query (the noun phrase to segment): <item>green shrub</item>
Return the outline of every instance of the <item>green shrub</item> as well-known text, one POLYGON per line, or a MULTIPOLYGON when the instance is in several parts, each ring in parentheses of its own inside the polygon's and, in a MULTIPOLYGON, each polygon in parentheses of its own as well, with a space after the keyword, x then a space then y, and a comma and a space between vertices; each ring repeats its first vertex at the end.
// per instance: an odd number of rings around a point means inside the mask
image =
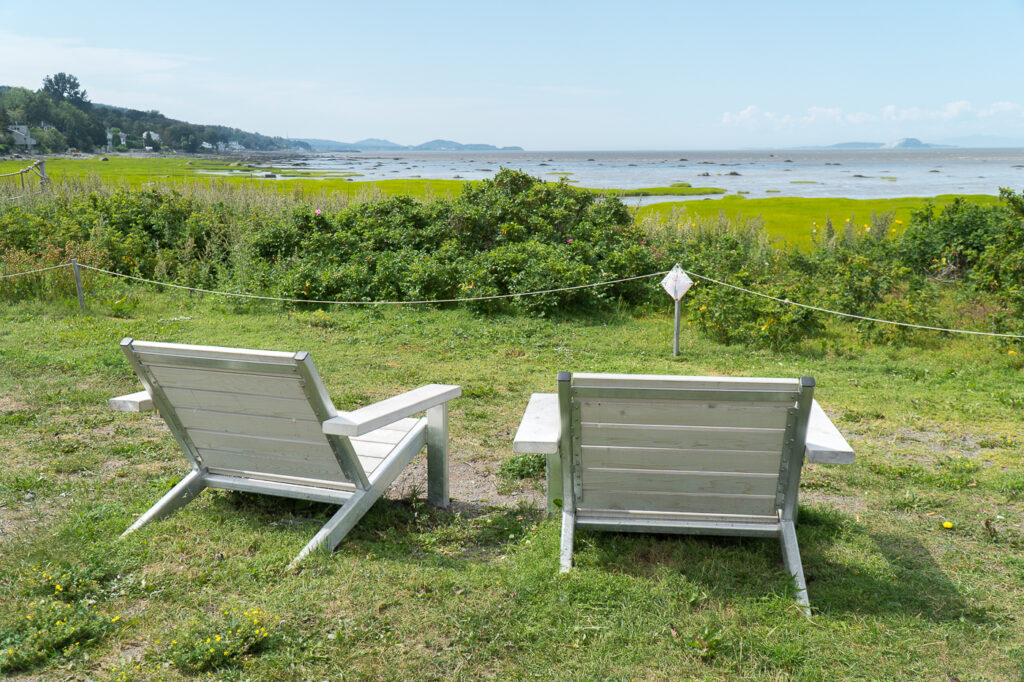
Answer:
POLYGON ((898 241, 898 249, 904 262, 922 272, 933 272, 946 278, 961 277, 978 263, 984 251, 1002 237, 1008 214, 1006 207, 983 207, 958 198, 937 214, 931 204, 913 212, 909 226, 898 241))

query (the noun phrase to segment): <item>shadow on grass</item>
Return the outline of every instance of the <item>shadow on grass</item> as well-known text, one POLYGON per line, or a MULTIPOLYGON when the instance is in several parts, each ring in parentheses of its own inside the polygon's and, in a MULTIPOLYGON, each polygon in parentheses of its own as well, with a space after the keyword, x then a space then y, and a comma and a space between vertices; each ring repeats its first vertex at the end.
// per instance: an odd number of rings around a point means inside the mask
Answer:
MULTIPOLYGON (((824 613, 899 614, 941 622, 967 620, 978 624, 992 619, 984 610, 971 605, 931 556, 927 548, 916 538, 886 534, 868 534, 839 511, 801 508, 798 535, 811 607, 824 613), (877 557, 865 556, 861 563, 839 563, 827 557, 840 540, 844 546, 871 546, 886 563, 879 568, 877 557), (857 543, 857 534, 866 537, 870 542, 857 543)), ((783 566, 780 543, 774 539, 711 536, 636 534, 578 531, 576 538, 577 563, 634 576, 651 576, 661 569, 679 571, 708 595, 725 600, 762 598, 783 589, 793 592, 783 566)))
MULTIPOLYGON (((337 547, 335 551, 364 553, 370 551, 379 556, 400 560, 404 558, 421 559, 428 556, 445 559, 485 559, 505 553, 528 534, 542 518, 542 511, 529 503, 513 507, 493 507, 471 504, 461 504, 458 512, 433 507, 420 497, 412 495, 405 499, 379 499, 337 547)), ((248 515, 256 525, 301 525, 309 529, 311 535, 340 508, 336 505, 241 492, 224 492, 213 496, 213 505, 223 513, 248 515)))

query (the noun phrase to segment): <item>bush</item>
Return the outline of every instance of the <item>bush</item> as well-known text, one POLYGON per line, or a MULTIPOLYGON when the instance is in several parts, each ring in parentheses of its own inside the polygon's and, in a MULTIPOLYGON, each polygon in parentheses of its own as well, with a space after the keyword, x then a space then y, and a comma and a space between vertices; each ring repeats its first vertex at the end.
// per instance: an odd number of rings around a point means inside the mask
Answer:
POLYGON ((931 203, 913 213, 910 224, 899 240, 899 251, 903 261, 920 272, 931 272, 946 278, 961 277, 978 263, 986 249, 1002 237, 1008 215, 1006 207, 983 207, 957 198, 937 215, 931 203))

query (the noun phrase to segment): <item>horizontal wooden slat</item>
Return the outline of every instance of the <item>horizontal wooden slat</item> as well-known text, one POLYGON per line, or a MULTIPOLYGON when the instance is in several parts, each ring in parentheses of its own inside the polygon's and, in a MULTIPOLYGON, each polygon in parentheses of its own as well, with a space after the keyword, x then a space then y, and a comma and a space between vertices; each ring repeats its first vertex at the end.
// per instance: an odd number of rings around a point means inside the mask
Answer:
POLYGON ((585 500, 590 491, 618 491, 627 496, 635 492, 702 493, 756 495, 775 495, 778 479, 778 474, 761 474, 706 472, 692 472, 647 470, 641 471, 625 469, 585 469, 581 472, 585 500))
POLYGON ((794 391, 799 388, 799 380, 790 378, 762 378, 658 375, 577 373, 572 375, 572 382, 575 387, 591 387, 596 386, 619 387, 676 388, 745 390, 749 389, 794 391))
POLYGON ((165 343, 133 340, 131 344, 132 349, 136 352, 165 353, 177 355, 189 355, 197 357, 217 357, 231 359, 271 362, 281 362, 294 361, 304 353, 287 352, 200 345, 165 343))
POLYGON ((688 450, 667 448, 626 448, 603 446, 583 446, 580 458, 584 467, 613 467, 662 470, 760 473, 777 474, 781 463, 781 451, 688 450))
POLYGON ((754 524, 778 527, 778 517, 777 513, 766 515, 720 514, 644 511, 634 510, 630 511, 586 508, 580 508, 577 517, 577 521, 594 521, 618 519, 626 519, 639 521, 666 522, 677 522, 715 524, 754 524))
POLYGON ((193 370, 176 368, 152 367, 152 375, 161 386, 170 387, 218 391, 245 394, 297 399, 307 399, 298 379, 206 370, 193 370))
POLYGON ((327 442, 321 431, 320 423, 314 419, 302 420, 274 417, 255 416, 226 412, 178 408, 177 412, 180 422, 188 429, 198 429, 265 437, 327 442))
POLYGON ((336 462, 335 456, 325 438, 317 442, 293 439, 269 438, 196 429, 189 429, 188 435, 198 448, 220 450, 232 452, 260 454, 287 460, 336 462))
POLYGON ((588 400, 581 402, 581 419, 585 422, 613 424, 676 425, 701 426, 739 426, 757 428, 785 428, 788 407, 787 403, 708 402, 686 401, 588 400))
POLYGON ((341 486, 333 487, 322 485, 308 485, 294 482, 303 480, 285 477, 252 478, 260 473, 238 472, 239 475, 231 474, 211 473, 205 476, 203 482, 211 488, 215 488, 265 494, 337 504, 341 504, 350 499, 354 491, 354 486, 341 486))
POLYGON ((797 391, 736 389, 732 388, 692 388, 687 386, 673 387, 623 387, 589 386, 579 387, 574 386, 571 391, 574 400, 615 399, 659 400, 687 400, 717 402, 728 401, 762 402, 771 403, 794 403, 798 398, 797 391))
POLYGON ((377 442, 363 441, 352 439, 351 442, 357 454, 361 456, 369 456, 383 458, 394 448, 395 444, 391 443, 381 443, 377 442))
POLYGON ((212 471, 259 472, 269 475, 298 477, 310 480, 317 480, 329 482, 346 482, 347 480, 336 460, 288 458, 276 455, 254 452, 241 452, 208 448, 199 448, 199 453, 204 465, 212 471))
POLYGON ((316 418, 305 396, 298 398, 285 398, 261 395, 243 394, 220 391, 169 387, 165 386, 164 391, 169 401, 178 409, 192 409, 213 410, 258 416, 278 417, 315 420, 316 418))
POLYGON ((775 496, 699 494, 635 492, 628 495, 615 492, 601 491, 588 491, 578 505, 582 509, 608 509, 650 511, 686 512, 710 514, 737 514, 766 516, 775 514, 775 496))
POLYGON ((584 423, 581 429, 581 445, 611 446, 644 448, 651 447, 668 447, 682 449, 706 449, 744 451, 760 451, 781 450, 785 432, 781 429, 761 429, 639 425, 599 425, 584 423))
POLYGON ((370 477, 384 460, 383 458, 364 456, 358 456, 358 459, 363 469, 366 476, 370 477))
POLYGON ((713 520, 695 521, 683 519, 666 520, 637 518, 630 516, 624 516, 608 518, 596 517, 589 515, 577 515, 576 524, 578 528, 619 532, 632 532, 735 536, 778 537, 780 532, 780 524, 773 520, 766 522, 748 522, 713 520))
POLYGON ((144 364, 151 367, 156 366, 243 372, 264 375, 298 376, 298 370, 294 361, 284 362, 279 361, 273 362, 254 360, 245 360, 226 357, 210 357, 183 355, 163 353, 136 352, 135 357, 144 364))
POLYGON ((351 437, 353 443, 357 441, 376 442, 394 444, 398 443, 420 420, 415 418, 407 418, 357 437, 351 437))

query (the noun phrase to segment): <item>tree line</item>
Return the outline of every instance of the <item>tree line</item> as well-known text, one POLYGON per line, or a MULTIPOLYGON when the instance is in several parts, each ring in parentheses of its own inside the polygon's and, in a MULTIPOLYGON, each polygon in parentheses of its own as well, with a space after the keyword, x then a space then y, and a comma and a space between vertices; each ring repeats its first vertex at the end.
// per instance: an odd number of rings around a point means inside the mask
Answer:
POLYGON ((145 111, 92 103, 76 77, 62 72, 44 78, 42 87, 35 91, 19 87, 0 87, 0 153, 10 153, 24 148, 17 145, 9 127, 15 125, 27 125, 35 142, 34 151, 46 153, 56 153, 71 149, 86 151, 106 148, 108 128, 111 132, 113 148, 122 151, 151 147, 156 151, 163 149, 184 151, 192 153, 202 151, 205 143, 215 149, 220 144, 236 143, 246 149, 268 151, 298 148, 310 149, 307 143, 262 135, 224 126, 199 125, 169 118, 155 110, 145 111))

